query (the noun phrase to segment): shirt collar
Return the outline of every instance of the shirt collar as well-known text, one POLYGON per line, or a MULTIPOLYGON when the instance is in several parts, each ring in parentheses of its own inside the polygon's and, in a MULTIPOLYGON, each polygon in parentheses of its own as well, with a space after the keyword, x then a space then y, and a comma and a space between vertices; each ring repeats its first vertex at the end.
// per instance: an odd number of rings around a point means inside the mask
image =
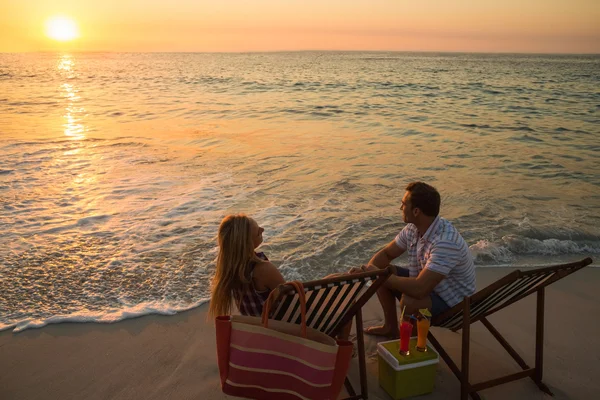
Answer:
POLYGON ((434 219, 434 220, 421 239, 429 242, 433 236, 438 230, 439 227, 441 223, 439 215, 434 219))

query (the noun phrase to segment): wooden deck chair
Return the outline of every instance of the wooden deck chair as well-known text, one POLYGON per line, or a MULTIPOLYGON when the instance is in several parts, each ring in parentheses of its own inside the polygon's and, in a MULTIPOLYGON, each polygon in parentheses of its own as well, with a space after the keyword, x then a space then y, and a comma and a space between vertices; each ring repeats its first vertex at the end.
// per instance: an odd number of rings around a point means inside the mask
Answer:
POLYGON ((461 383, 461 400, 466 400, 469 395, 476 400, 481 398, 476 392, 492 387, 526 377, 530 377, 543 392, 553 395, 549 388, 542 382, 543 366, 544 312, 544 291, 547 286, 592 263, 592 258, 587 258, 582 261, 561 265, 531 269, 525 271, 517 270, 512 272, 469 297, 465 297, 463 301, 432 320, 432 325, 447 328, 453 331, 462 330, 461 369, 456 365, 430 331, 428 336, 429 340, 461 383), (535 362, 535 366, 531 369, 527 364, 488 320, 488 316, 534 293, 537 293, 535 362), (519 365, 522 371, 475 384, 469 383, 469 344, 470 324, 480 320, 490 332, 519 365))
MULTIPOLYGON (((345 385, 349 395, 345 400, 368 399, 368 393, 364 342, 361 309, 393 272, 393 268, 389 267, 385 269, 306 282, 302 282, 306 293, 307 319, 307 325, 331 336, 335 337, 346 324, 355 318, 356 322, 357 341, 361 390, 358 396, 347 377, 345 385), (371 282, 370 287, 367 282, 371 282)), ((282 285, 280 289, 279 304, 271 315, 273 319, 300 324, 300 313, 298 299, 298 295, 292 292, 293 288, 289 285, 282 285)))

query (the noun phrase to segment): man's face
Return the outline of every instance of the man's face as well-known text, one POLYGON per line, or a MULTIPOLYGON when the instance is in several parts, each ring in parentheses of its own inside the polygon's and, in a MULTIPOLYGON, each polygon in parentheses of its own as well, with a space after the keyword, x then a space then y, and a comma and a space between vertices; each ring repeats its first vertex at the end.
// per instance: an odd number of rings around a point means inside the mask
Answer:
POLYGON ((410 223, 414 222, 414 218, 412 205, 410 199, 410 192, 407 191, 404 195, 404 196, 401 202, 401 208, 403 216, 403 221, 406 223, 410 223))

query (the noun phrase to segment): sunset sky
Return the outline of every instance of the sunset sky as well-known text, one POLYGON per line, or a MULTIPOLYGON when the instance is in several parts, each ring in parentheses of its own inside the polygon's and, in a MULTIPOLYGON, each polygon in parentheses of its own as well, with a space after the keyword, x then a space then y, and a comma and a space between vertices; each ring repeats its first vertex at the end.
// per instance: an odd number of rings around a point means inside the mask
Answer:
POLYGON ((69 0, 0 0, 0 52, 64 50, 97 51, 202 51, 208 52, 302 50, 373 50, 573 53, 600 53, 600 0, 424 0, 420 2, 412 0, 109 0, 95 1, 69 0), (47 20, 56 15, 68 16, 78 24, 80 37, 70 42, 58 42, 47 37, 44 26, 47 20))

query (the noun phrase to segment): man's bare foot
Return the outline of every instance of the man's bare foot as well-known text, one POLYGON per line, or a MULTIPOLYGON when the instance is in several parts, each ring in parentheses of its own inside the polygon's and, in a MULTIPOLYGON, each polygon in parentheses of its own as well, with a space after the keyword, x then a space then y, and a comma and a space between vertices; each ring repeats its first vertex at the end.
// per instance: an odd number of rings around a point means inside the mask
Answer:
POLYGON ((363 329, 365 333, 376 336, 380 336, 392 338, 398 338, 399 336, 399 331, 391 328, 387 326, 383 325, 384 326, 374 326, 363 329))

